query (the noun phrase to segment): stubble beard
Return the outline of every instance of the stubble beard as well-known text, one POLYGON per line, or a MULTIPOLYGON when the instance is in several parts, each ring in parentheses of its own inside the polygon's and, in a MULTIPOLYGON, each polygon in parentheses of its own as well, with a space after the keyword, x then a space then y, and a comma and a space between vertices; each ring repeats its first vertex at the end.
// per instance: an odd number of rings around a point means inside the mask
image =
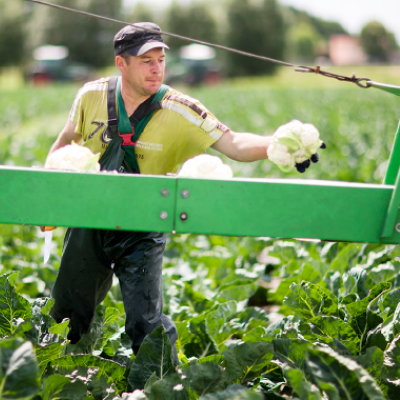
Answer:
POLYGON ((157 87, 151 88, 146 88, 146 87, 145 83, 139 86, 131 83, 131 87, 141 96, 145 97, 149 97, 157 93, 162 83, 163 82, 160 82, 157 87))

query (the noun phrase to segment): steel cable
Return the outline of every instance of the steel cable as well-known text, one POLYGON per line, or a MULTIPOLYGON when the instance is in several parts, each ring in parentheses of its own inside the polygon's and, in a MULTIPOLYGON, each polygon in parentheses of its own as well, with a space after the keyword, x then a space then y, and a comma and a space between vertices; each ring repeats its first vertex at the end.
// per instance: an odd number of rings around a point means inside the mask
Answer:
POLYGON ((279 60, 236 49, 225 46, 207 42, 164 31, 158 31, 148 28, 143 28, 132 23, 126 22, 103 16, 83 11, 38 0, 25 0, 30 2, 52 7, 58 9, 75 13, 123 25, 130 25, 135 27, 152 33, 156 33, 194 43, 200 44, 248 57, 270 62, 280 65, 291 67, 294 67, 296 72, 313 73, 343 81, 355 83, 357 85, 362 88, 367 89, 371 87, 367 84, 363 84, 360 82, 366 81, 367 82, 371 80, 367 78, 358 78, 354 75, 350 77, 336 74, 321 70, 319 66, 313 67, 297 65, 279 60))

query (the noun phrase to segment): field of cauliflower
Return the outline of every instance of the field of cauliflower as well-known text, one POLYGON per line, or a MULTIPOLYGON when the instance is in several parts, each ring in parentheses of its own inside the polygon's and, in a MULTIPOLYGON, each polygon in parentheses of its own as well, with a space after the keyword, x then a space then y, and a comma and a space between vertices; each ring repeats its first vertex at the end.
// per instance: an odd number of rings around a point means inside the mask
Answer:
MULTIPOLYGON (((176 323, 179 332, 178 351, 181 365, 174 367, 171 361, 171 345, 161 327, 147 337, 137 357, 132 356, 129 339, 124 331, 124 310, 117 281, 97 313, 93 330, 75 346, 67 343, 68 321, 57 325, 48 315, 53 302, 49 297, 60 260, 64 228, 55 229, 50 261, 43 266, 43 235, 37 227, 0 225, 0 399, 151 399, 252 400, 293 398, 303 400, 336 399, 373 400, 400 399, 400 246, 389 245, 312 242, 264 238, 242 238, 194 235, 170 235, 164 261, 164 310, 176 323)), ((312 166, 300 177, 364 182, 381 182, 400 115, 400 98, 371 89, 363 90, 340 83, 329 88, 268 85, 261 81, 235 81, 218 87, 191 89, 190 94, 199 99, 224 123, 236 131, 272 134, 279 126, 293 119, 315 124, 327 146, 319 163, 312 166)), ((40 88, 23 87, 18 90, 0 90, 0 165, 43 165, 48 149, 65 122, 77 87, 68 85, 40 88)), ((256 177, 299 177, 297 171, 286 174, 268 161, 249 164, 236 163, 223 158, 233 169, 235 176, 256 177)))

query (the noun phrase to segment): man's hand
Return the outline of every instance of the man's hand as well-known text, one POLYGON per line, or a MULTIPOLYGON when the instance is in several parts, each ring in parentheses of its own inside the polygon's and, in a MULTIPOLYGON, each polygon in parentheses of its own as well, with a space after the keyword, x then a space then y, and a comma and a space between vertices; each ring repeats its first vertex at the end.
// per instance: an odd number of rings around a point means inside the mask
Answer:
POLYGON ((272 137, 272 142, 267 151, 268 158, 273 162, 278 165, 279 168, 285 172, 289 172, 295 168, 302 174, 310 166, 311 162, 316 163, 320 159, 316 151, 320 148, 326 148, 326 145, 320 140, 318 130, 311 124, 304 124, 299 121, 295 120, 287 124, 280 126, 272 137))
MULTIPOLYGON (((295 166, 298 172, 303 173, 304 173, 307 168, 312 164, 310 163, 316 163, 319 161, 319 157, 318 153, 313 153, 315 154, 311 155, 310 159, 306 160, 301 163, 296 163, 295 166)), ((322 144, 320 146, 321 149, 325 149, 326 147, 326 145, 323 141, 322 144)))

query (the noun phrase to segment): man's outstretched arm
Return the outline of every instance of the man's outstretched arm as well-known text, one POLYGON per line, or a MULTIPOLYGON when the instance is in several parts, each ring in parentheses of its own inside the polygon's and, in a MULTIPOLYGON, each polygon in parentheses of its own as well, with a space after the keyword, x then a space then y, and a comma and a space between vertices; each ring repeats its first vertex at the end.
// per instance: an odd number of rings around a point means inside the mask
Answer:
POLYGON ((78 144, 80 142, 82 138, 81 134, 75 132, 76 126, 72 121, 68 118, 66 125, 60 133, 56 140, 53 144, 49 152, 49 154, 60 148, 70 144, 74 141, 78 144))
POLYGON ((249 133, 238 133, 231 131, 225 132, 220 139, 211 146, 211 147, 234 160, 248 162, 269 158, 269 160, 277 165, 283 172, 289 172, 295 168, 302 174, 313 163, 317 163, 319 158, 317 152, 321 148, 323 149, 327 147, 320 138, 320 134, 314 125, 308 123, 304 124, 298 120, 294 120, 279 127, 273 136, 261 136, 249 133))
POLYGON ((268 158, 267 155, 267 147, 271 144, 272 136, 263 136, 250 133, 238 133, 230 130, 222 135, 222 137, 210 147, 236 161, 249 162, 260 160, 268 158))

